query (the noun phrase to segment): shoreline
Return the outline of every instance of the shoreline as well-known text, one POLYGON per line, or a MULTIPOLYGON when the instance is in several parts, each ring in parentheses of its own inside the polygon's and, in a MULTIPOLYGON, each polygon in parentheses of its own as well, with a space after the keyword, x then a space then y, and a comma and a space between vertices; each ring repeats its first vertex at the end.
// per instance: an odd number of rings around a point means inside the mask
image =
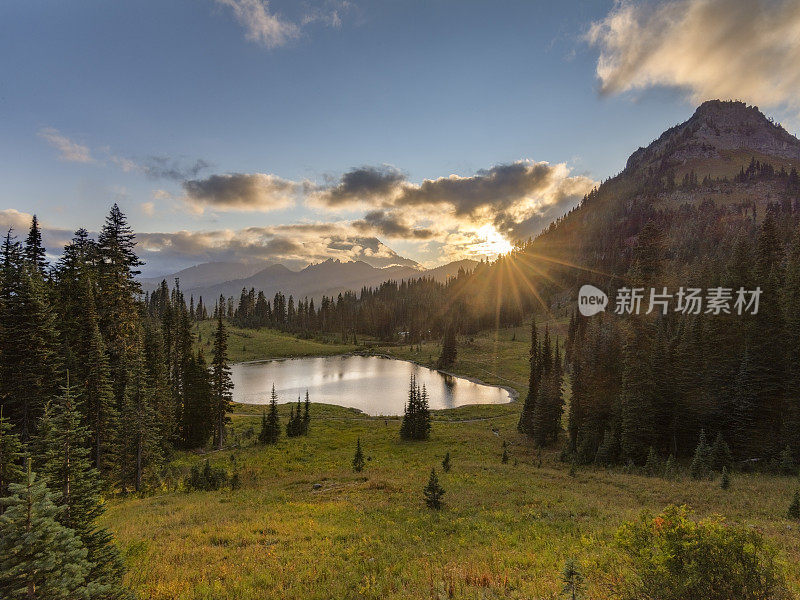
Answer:
MULTIPOLYGON (((352 351, 339 354, 316 355, 264 358, 237 362, 230 365, 241 365, 290 360, 321 358, 361 356, 366 357, 374 357, 405 362, 445 375, 459 378, 475 384, 504 390, 509 396, 509 401, 503 404, 511 405, 519 400, 520 394, 515 388, 505 385, 488 383, 478 378, 434 368, 414 360, 396 357, 383 353, 378 353, 366 351, 352 351)), ((465 404, 458 407, 442 409, 434 409, 430 412, 440 412, 457 409, 466 406, 490 406, 494 404, 476 403, 478 404, 465 404)), ((259 405, 239 402, 241 405, 257 406, 259 405)), ((339 406, 343 408, 351 408, 335 404, 331 406, 339 406)))

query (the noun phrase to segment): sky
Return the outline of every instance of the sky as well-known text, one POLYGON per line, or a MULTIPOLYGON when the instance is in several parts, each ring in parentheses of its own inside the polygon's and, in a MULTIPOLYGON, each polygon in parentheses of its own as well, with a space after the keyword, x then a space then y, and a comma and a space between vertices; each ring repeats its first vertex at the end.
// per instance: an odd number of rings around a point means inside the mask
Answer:
POLYGON ((796 0, 532 1, 421 0, 188 0, 117 2, 102 0, 7 0, 0 5, 0 226, 24 233, 32 214, 38 214, 53 258, 78 226, 97 232, 112 203, 118 203, 135 229, 147 275, 160 275, 204 261, 268 261, 298 267, 329 258, 366 260, 379 267, 411 260, 428 267, 463 258, 478 258, 508 251, 515 240, 526 239, 575 206, 592 187, 623 169, 628 155, 689 116, 704 99, 739 99, 756 105, 796 134, 800 125, 800 4, 796 0))

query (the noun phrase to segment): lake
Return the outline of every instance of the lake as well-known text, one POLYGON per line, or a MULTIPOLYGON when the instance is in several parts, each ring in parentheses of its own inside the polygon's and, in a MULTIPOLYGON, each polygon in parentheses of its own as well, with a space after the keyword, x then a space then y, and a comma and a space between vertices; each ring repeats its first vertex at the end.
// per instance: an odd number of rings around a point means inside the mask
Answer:
POLYGON ((402 415, 408 394, 410 376, 414 374, 420 386, 425 385, 429 395, 430 409, 443 409, 472 404, 498 404, 510 402, 512 398, 507 390, 444 374, 407 361, 373 356, 344 355, 339 356, 287 359, 232 364, 233 398, 236 402, 251 404, 269 404, 273 382, 280 403, 294 402, 308 390, 311 401, 356 408, 370 415, 402 415))

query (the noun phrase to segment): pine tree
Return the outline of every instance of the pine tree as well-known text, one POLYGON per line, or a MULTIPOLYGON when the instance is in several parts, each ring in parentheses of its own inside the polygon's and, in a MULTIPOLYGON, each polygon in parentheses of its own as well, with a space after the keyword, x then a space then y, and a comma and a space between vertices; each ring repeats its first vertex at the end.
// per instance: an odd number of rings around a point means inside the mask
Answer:
POLYGON ((730 449, 724 439, 721 432, 718 432, 713 445, 711 448, 709 456, 709 461, 711 469, 715 471, 721 471, 724 467, 729 469, 732 467, 733 463, 732 455, 730 449))
MULTIPOLYGON (((2 416, 2 408, 0 408, 0 498, 4 497, 8 495, 8 488, 11 483, 17 483, 23 480, 24 474, 23 467, 24 449, 18 435, 14 432, 11 424, 6 418, 2 416)), ((4 508, 0 505, 0 514, 4 508)))
POLYGON ((795 491, 793 498, 789 506, 787 513, 788 518, 796 520, 800 520, 800 491, 795 491))
POLYGON ((730 478, 727 467, 723 467, 722 471, 722 475, 721 479, 720 484, 721 489, 725 490, 729 489, 730 485, 730 478))
POLYGON ((561 593, 562 596, 566 596, 572 600, 577 600, 582 589, 583 585, 583 576, 580 570, 579 564, 573 558, 569 558, 565 563, 562 573, 561 579, 564 586, 561 593))
POLYGON ((272 388, 269 413, 264 415, 262 422, 262 428, 258 438, 261 444, 275 444, 279 440, 281 427, 279 417, 277 405, 277 396, 274 384, 272 388))
POLYGON ((660 470, 660 461, 658 455, 652 445, 649 450, 646 462, 644 468, 645 474, 650 477, 656 476, 660 470))
POLYGON ((705 432, 701 429, 700 436, 690 468, 690 474, 693 479, 703 479, 708 478, 711 472, 710 459, 710 454, 711 450, 706 441, 705 432))
POLYGON ((525 433, 532 434, 533 428, 533 415, 538 392, 539 379, 541 374, 539 355, 539 346, 535 316, 533 316, 531 323, 531 344, 529 354, 529 361, 530 367, 529 374, 528 391, 517 427, 521 433, 525 433))
POLYGON ((437 363, 437 369, 442 370, 452 368, 455 363, 457 355, 456 334, 454 326, 450 323, 445 329, 442 345, 441 353, 437 363))
POLYGON ((663 475, 665 479, 674 479, 677 474, 677 470, 674 455, 670 454, 665 464, 663 475))
POLYGON ((424 440, 428 439, 431 426, 427 392, 424 386, 421 390, 412 374, 409 389, 409 399, 405 407, 400 432, 401 438, 407 440, 424 440))
POLYGON ((365 465, 365 461, 360 441, 360 438, 358 438, 355 453, 352 462, 352 467, 354 472, 361 472, 365 465))
POLYGON ((449 473, 451 469, 451 465, 450 452, 448 451, 445 456, 442 462, 442 468, 443 472, 448 473, 449 473))
POLYGON ((791 447, 787 444, 786 446, 780 454, 779 461, 779 468, 782 475, 793 476, 797 474, 797 468, 794 459, 791 447))
POLYGON ((136 492, 141 491, 145 480, 149 475, 153 475, 163 460, 162 448, 157 420, 152 383, 147 375, 141 340, 141 334, 137 332, 137 341, 125 370, 129 373, 126 384, 121 415, 121 427, 125 434, 121 441, 120 478, 124 490, 130 484, 136 492))
POLYGON ((107 481, 112 477, 111 472, 118 459, 119 449, 118 439, 119 413, 114 401, 109 363, 99 326, 92 287, 88 279, 84 284, 84 309, 81 320, 81 338, 85 359, 77 364, 77 381, 91 435, 92 463, 107 481))
POLYGON ((212 392, 215 403, 215 420, 216 424, 215 437, 215 444, 218 450, 223 448, 225 424, 228 420, 227 413, 232 409, 232 396, 231 391, 233 387, 227 355, 227 333, 221 316, 218 320, 214 342, 212 366, 212 392))
POLYGON ((90 571, 86 549, 73 531, 58 522, 59 511, 43 481, 36 478, 28 462, 27 473, 23 482, 10 484, 8 497, 1 499, 6 509, 0 517, 0 597, 10 600, 18 599, 35 600, 71 600, 90 597, 86 582, 90 571))
POLYGON ((439 480, 435 470, 432 468, 428 482, 423 491, 425 502, 428 508, 437 510, 441 509, 443 505, 442 501, 445 491, 439 483, 439 480))
POLYGON ((60 510, 57 519, 61 525, 74 531, 87 551, 87 559, 90 565, 87 583, 90 599, 107 600, 127 597, 127 591, 122 587, 123 564, 119 553, 109 532, 96 524, 104 511, 100 494, 100 475, 91 465, 88 443, 90 436, 88 428, 83 425, 78 403, 68 382, 62 394, 48 404, 40 425, 40 432, 36 442, 39 449, 37 456, 38 470, 53 496, 53 501, 60 510))
POLYGON ((59 368, 57 335, 53 312, 48 300, 45 283, 39 271, 24 264, 10 276, 17 279, 17 283, 7 282, 16 289, 3 305, 2 312, 3 339, 1 351, 3 358, 0 367, 0 395, 3 399, 3 404, 8 407, 8 417, 19 429, 23 442, 27 442, 36 432, 36 424, 42 413, 45 401, 56 392, 55 382, 59 368))
POLYGON ((304 411, 302 421, 302 435, 308 435, 310 427, 310 407, 309 394, 308 390, 306 390, 304 406, 304 411))
POLYGON ((46 252, 42 244, 42 238, 37 216, 33 214, 29 233, 25 241, 24 252, 24 257, 29 264, 37 269, 43 276, 47 270, 46 252))

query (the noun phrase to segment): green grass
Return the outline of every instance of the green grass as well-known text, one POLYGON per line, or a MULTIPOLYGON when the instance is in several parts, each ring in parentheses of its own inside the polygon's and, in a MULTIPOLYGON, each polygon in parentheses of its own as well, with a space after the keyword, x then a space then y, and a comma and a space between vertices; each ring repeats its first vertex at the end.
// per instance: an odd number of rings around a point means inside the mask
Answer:
MULTIPOLYGON (((242 447, 204 455, 180 453, 171 466, 180 477, 195 463, 207 459, 230 468, 232 454, 240 466, 244 487, 236 492, 165 492, 146 497, 111 500, 104 520, 116 536, 129 564, 128 581, 143 598, 165 599, 360 598, 556 598, 561 588, 560 571, 567 556, 580 561, 588 588, 586 598, 607 598, 622 565, 612 542, 616 527, 647 509, 656 512, 671 503, 692 505, 699 517, 717 512, 732 521, 759 528, 780 550, 794 590, 800 590, 800 549, 797 544, 798 525, 783 518, 798 479, 734 474, 730 490, 722 491, 716 481, 671 481, 584 467, 573 478, 554 450, 543 452, 541 468, 529 442, 515 431, 520 403, 502 406, 471 406, 436 413, 430 442, 400 442, 398 419, 372 418, 351 409, 313 404, 310 436, 282 440, 274 447, 255 446, 251 435, 259 430, 261 407, 236 406, 231 426, 242 447), (432 465, 438 469, 445 452, 451 452, 452 471, 439 477, 446 491, 444 511, 434 512, 424 507, 422 492, 432 465), (364 472, 355 475, 349 466, 359 436, 368 459, 364 472), (501 465, 502 441, 509 443, 510 462, 501 465)), ((455 371, 493 383, 514 384, 522 393, 527 376, 527 327, 481 336, 460 347, 455 371)), ((384 351, 424 363, 436 359, 436 344, 426 344, 419 353, 400 346, 384 351)), ((294 348, 291 340, 277 340, 282 348, 294 348)), ((285 424, 290 406, 279 407, 285 424)))
MULTIPOLYGON (((346 353, 359 349, 356 345, 338 343, 333 335, 326 341, 317 339, 307 340, 267 328, 263 328, 255 330, 239 328, 228 324, 227 328, 229 335, 228 343, 229 357, 232 362, 237 362, 273 358, 316 356, 326 356, 346 353)), ((210 320, 199 323, 196 327, 198 338, 197 344, 202 348, 210 360, 216 321, 210 320)))

